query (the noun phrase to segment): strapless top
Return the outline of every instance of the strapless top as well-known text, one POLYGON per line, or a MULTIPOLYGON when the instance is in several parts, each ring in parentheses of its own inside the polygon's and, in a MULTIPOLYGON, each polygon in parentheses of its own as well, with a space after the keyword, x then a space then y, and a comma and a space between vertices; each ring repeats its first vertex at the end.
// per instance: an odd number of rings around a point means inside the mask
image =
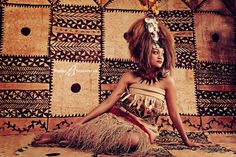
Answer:
POLYGON ((127 113, 133 117, 134 118, 148 130, 151 138, 151 141, 155 140, 159 134, 158 131, 157 121, 159 116, 163 112, 165 103, 165 90, 162 89, 158 87, 151 86, 144 84, 140 84, 137 83, 130 85, 128 89, 121 96, 121 98, 118 105, 121 110, 127 113))
POLYGON ((136 116, 145 120, 149 123, 154 124, 156 123, 157 119, 164 109, 165 97, 165 90, 162 89, 158 87, 151 86, 144 84, 134 84, 130 85, 126 92, 124 92, 121 96, 121 105, 123 108, 136 116))

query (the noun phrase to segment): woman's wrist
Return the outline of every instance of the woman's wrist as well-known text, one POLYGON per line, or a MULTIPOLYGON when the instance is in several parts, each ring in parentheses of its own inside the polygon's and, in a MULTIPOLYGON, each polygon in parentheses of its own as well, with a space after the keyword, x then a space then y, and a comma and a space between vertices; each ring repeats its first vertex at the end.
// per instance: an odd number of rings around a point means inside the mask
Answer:
POLYGON ((85 123, 86 120, 84 116, 83 118, 78 121, 78 123, 82 125, 84 123, 85 123))
POLYGON ((186 145, 190 145, 189 144, 191 141, 187 138, 188 139, 183 139, 183 143, 186 145))

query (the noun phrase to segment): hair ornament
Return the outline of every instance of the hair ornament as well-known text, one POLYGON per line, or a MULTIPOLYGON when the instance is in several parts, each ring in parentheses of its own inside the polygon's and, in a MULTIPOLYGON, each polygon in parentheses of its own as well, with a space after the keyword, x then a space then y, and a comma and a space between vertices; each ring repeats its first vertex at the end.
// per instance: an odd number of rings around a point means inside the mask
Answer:
POLYGON ((153 48, 160 48, 159 38, 159 34, 158 34, 159 32, 158 23, 155 17, 154 16, 150 16, 150 15, 144 19, 145 23, 145 27, 149 33, 150 33, 153 40, 153 48))
POLYGON ((150 33, 153 40, 153 48, 160 48, 159 37, 159 32, 158 23, 155 17, 156 16, 159 14, 159 5, 157 0, 142 0, 141 3, 143 4, 143 8, 146 12, 147 10, 147 17, 145 19, 145 26, 146 30, 150 33))

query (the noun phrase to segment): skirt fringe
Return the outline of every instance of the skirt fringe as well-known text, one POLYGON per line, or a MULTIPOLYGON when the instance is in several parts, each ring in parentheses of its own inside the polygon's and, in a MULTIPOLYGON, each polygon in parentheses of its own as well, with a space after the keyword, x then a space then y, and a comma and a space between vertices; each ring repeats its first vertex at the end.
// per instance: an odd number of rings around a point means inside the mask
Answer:
MULTIPOLYGON (((94 152, 96 154, 110 154, 129 157, 144 157, 152 148, 152 147, 145 132, 135 125, 127 121, 120 117, 115 116, 111 113, 105 113, 89 121, 77 128, 73 128, 73 131, 70 127, 68 128, 59 130, 52 133, 55 138, 55 143, 59 143, 60 141, 65 140, 69 142, 68 147, 73 147, 94 152), (138 136, 139 140, 138 145, 134 150, 132 147, 131 136, 128 136, 133 133, 138 136), (121 139, 126 135, 126 140, 121 143, 121 139)), ((171 154, 166 150, 167 154, 171 154)))

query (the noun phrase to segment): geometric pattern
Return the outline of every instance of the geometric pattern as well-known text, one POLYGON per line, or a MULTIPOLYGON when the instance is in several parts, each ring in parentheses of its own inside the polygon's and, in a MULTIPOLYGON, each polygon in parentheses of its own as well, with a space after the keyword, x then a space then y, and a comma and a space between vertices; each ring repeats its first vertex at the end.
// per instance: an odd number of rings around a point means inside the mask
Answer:
POLYGON ((182 140, 178 132, 174 131, 161 131, 159 136, 157 140, 157 144, 168 150, 189 150, 193 151, 200 150, 204 152, 211 153, 221 153, 220 156, 225 156, 225 153, 229 152, 230 156, 233 154, 233 151, 225 147, 223 147, 217 144, 212 145, 214 144, 207 145, 209 142, 208 140, 208 136, 203 132, 187 132, 187 135, 190 140, 194 142, 201 143, 205 143, 206 145, 207 146, 201 147, 189 147, 183 144, 182 140), (174 141, 174 145, 173 143, 174 141))
POLYGON ((1 55, 0 60, 0 66, 22 66, 39 67, 45 67, 49 68, 50 64, 50 58, 48 57, 37 57, 21 56, 5 55, 1 55))
MULTIPOLYGON (((144 16, 144 12, 140 11, 121 11, 117 10, 117 11, 110 10, 106 10, 104 13, 104 29, 105 33, 104 38, 104 46, 105 58, 127 59, 130 59, 130 55, 127 42, 124 38, 124 33, 128 31, 132 23, 144 16)), ((134 2, 130 2, 128 3, 132 3, 134 2)))
POLYGON ((16 109, 8 109, 2 108, 4 109, 0 109, 0 118, 25 118, 42 117, 48 117, 50 116, 49 109, 45 108, 46 109, 26 109, 22 108, 16 109))
POLYGON ((8 90, 0 90, 0 108, 3 109, 12 109, 10 108, 18 109, 22 108, 33 109, 46 109, 48 108, 49 100, 49 90, 8 90))
POLYGON ((195 44, 194 38, 193 15, 191 11, 181 11, 177 10, 179 11, 161 11, 158 16, 159 19, 167 25, 174 36, 176 49, 176 56, 177 60, 176 63, 176 67, 183 68, 193 68, 195 64, 196 58, 195 47, 194 42, 195 44))
POLYGON ((38 6, 36 7, 24 5, 20 6, 21 5, 5 5, 3 8, 3 43, 2 52, 3 54, 26 55, 35 56, 40 55, 40 56, 44 55, 48 55, 48 46, 49 24, 50 10, 49 6, 38 6), (14 31, 14 36, 13 34, 14 31))
MULTIPOLYGON (((76 0, 56 0, 59 1, 60 4, 67 5, 78 5, 78 4, 82 6, 87 6, 85 5, 90 6, 98 6, 97 2, 95 1, 97 0, 78 0, 80 1, 76 0)), ((49 1, 54 1, 55 4, 55 0, 51 0, 49 1)), ((105 0, 101 1, 103 2, 105 0)), ((99 2, 101 3, 100 0, 99 2)))
POLYGON ((222 91, 196 91, 197 95, 197 99, 198 107, 200 114, 203 115, 210 116, 208 115, 217 116, 235 116, 236 110, 235 111, 236 101, 236 91, 226 91, 228 92, 222 91))
POLYGON ((0 7, 0 52, 2 52, 2 47, 3 43, 2 43, 3 29, 3 25, 2 27, 3 23, 3 9, 1 5, 0 7))
POLYGON ((40 5, 48 6, 49 8, 50 4, 51 3, 54 1, 59 1, 57 0, 39 0, 33 1, 35 0, 31 1, 33 0, 19 0, 21 1, 17 0, 1 0, 2 3, 9 4, 17 5, 22 6, 30 6, 35 7, 36 4, 37 6, 40 5))
POLYGON ((75 117, 69 116, 71 117, 53 117, 49 118, 48 125, 49 123, 48 127, 48 131, 51 131, 60 129, 68 127, 72 124, 79 120, 82 117, 75 117))
POLYGON ((177 61, 176 62, 176 67, 183 68, 193 68, 196 62, 196 58, 194 42, 194 38, 191 36, 177 36, 176 34, 175 38, 176 54, 177 61))
POLYGON ((205 62, 198 62, 196 65, 196 71, 195 75, 196 79, 196 84, 199 85, 235 85, 236 83, 235 75, 236 73, 236 67, 235 65, 215 63, 205 62))
POLYGON ((197 62, 196 67, 195 74, 197 89, 196 87, 197 105, 198 111, 200 115, 205 116, 235 116, 236 110, 235 105, 236 107, 236 93, 234 89, 234 85, 236 84, 235 76, 236 70, 236 66, 231 64, 214 63, 206 62, 200 61, 202 62, 197 62), (218 85, 221 88, 217 88, 218 85))
MULTIPOLYGON (((227 91, 229 92, 221 91, 196 91, 197 99, 199 100, 203 100, 208 99, 206 100, 212 100, 212 102, 218 102, 216 101, 221 99, 223 103, 224 102, 226 104, 230 102, 231 101, 235 101, 236 93, 236 91, 227 91)), ((211 101, 207 101, 209 102, 211 101)))
MULTIPOLYGON (((185 131, 188 132, 195 132, 202 131, 201 122, 201 117, 199 116, 192 116, 186 115, 188 116, 181 116, 181 118, 183 125, 185 131)), ((170 118, 169 116, 165 115, 161 115, 158 119, 157 123, 158 127, 159 132, 160 131, 169 130, 173 131, 176 130, 173 123, 170 118)))
POLYGON ((200 115, 205 116, 236 116, 236 113, 235 102, 234 100, 234 105, 230 106, 227 106, 215 104, 211 106, 208 106, 201 103, 203 102, 199 102, 202 104, 198 104, 198 110, 200 114, 200 115))
MULTIPOLYGON (((25 133, 29 131, 43 131, 57 129, 69 126, 81 116, 85 115, 95 106, 109 96, 123 73, 127 71, 133 71, 137 69, 137 65, 130 60, 128 46, 122 35, 129 29, 131 23, 145 14, 141 7, 142 3, 123 0, 107 0, 103 1, 93 0, 51 0, 43 2, 26 0, 22 2, 15 0, 2 0, 0 10, 0 129, 0 133, 25 133)), ((223 16, 228 14, 221 1, 203 0, 195 3, 185 0, 168 1, 158 0, 160 9, 159 20, 165 23, 173 33, 176 49, 176 67, 174 71, 177 91, 177 104, 180 110, 184 128, 192 140, 198 142, 208 141, 202 131, 210 133, 235 133, 236 127, 236 105, 235 78, 236 68, 234 64, 236 59, 235 52, 235 21, 233 16, 223 16)), ((181 141, 179 136, 169 116, 164 112, 158 119, 158 127, 160 131, 159 141, 181 141)), ((189 149, 181 145, 167 145, 162 147, 172 150, 189 149)), ((207 147, 209 151, 222 149, 215 147, 207 147)))
POLYGON ((193 16, 192 12, 190 11, 184 10, 186 11, 180 10, 176 10, 174 11, 161 11, 158 15, 158 19, 165 23, 171 31, 194 31, 193 16))
POLYGON ((120 80, 115 78, 122 76, 121 75, 124 73, 128 71, 132 71, 137 70, 138 67, 137 64, 134 63, 130 61, 114 59, 104 59, 106 60, 102 61, 101 66, 100 73, 101 71, 100 78, 100 82, 101 84, 105 84, 118 83, 118 80, 120 80))
MULTIPOLYGON (((160 131, 158 140, 156 141, 161 142, 182 142, 182 140, 178 132, 174 131, 170 131, 165 130, 161 131, 160 131)), ((187 134, 189 138, 194 140, 195 142, 204 143, 208 143, 208 141, 207 136, 203 133, 205 132, 188 132, 187 134)))
POLYGON ((198 11, 203 12, 214 12, 218 14, 225 15, 232 15, 232 14, 229 9, 231 8, 228 7, 227 9, 226 4, 228 4, 221 0, 206 0, 202 2, 201 2, 197 9, 198 11))
POLYGON ((1 82, 36 82, 45 83, 49 83, 50 79, 49 75, 49 71, 48 68, 42 68, 34 67, 36 68, 26 67, 0 67, 1 71, 0 73, 2 76, 0 79, 1 82))
POLYGON ((232 17, 228 16, 223 16, 218 14, 208 13, 196 13, 194 14, 196 42, 197 56, 198 60, 204 61, 208 61, 218 63, 235 63, 236 59, 235 46, 235 35, 233 35, 234 30, 233 23, 234 25, 234 20, 232 17))
POLYGON ((0 57, 0 82, 12 82, 23 83, 21 82, 30 83, 49 83, 50 81, 50 59, 47 57, 22 57, 8 56, 4 55, 0 57))
POLYGON ((73 61, 81 61, 83 60, 90 61, 94 60, 99 61, 102 59, 101 42, 102 31, 101 13, 101 9, 97 7, 87 6, 74 6, 58 5, 52 8, 53 15, 51 23, 52 27, 52 31, 50 35, 50 56, 55 59, 59 59, 73 61))
POLYGON ((196 1, 182 0, 191 10, 194 10, 198 4, 199 3, 201 2, 196 1))
MULTIPOLYGON (((187 132, 197 132, 206 131, 210 133, 235 133, 236 127, 236 117, 234 116, 207 116, 203 115, 205 116, 181 116, 182 121, 184 129, 187 132)), ((176 130, 173 123, 170 118, 170 117, 166 115, 163 115, 159 117, 157 122, 158 128, 159 131, 163 131, 167 130, 170 131, 174 131, 176 130)))
POLYGON ((106 60, 102 61, 100 69, 100 84, 101 88, 100 95, 100 99, 99 97, 100 102, 104 101, 111 93, 111 92, 114 88, 114 85, 118 83, 119 79, 123 73, 127 72, 128 71, 133 71, 137 70, 137 64, 127 60, 109 59, 104 59, 106 60))
POLYGON ((0 121, 0 129, 1 135, 18 134, 22 133, 35 132, 46 132, 47 130, 47 119, 45 118, 24 118, 20 117, 22 118, 5 118, 0 121))
POLYGON ((210 133, 218 132, 219 133, 224 131, 230 133, 235 132, 236 128, 236 117, 234 116, 202 116, 202 130, 207 131, 210 133))
POLYGON ((86 114, 90 111, 97 105, 99 100, 98 96, 99 88, 98 90, 99 70, 99 63, 81 62, 74 62, 58 61, 54 61, 53 70, 52 68, 53 73, 52 88, 52 99, 51 112, 53 116, 61 115, 68 116, 78 115, 79 116, 86 114))
MULTIPOLYGON (((182 1, 184 0, 157 0, 158 4, 158 10, 162 11, 162 10, 166 11, 181 10, 181 11, 184 10, 190 10, 188 6, 182 1)), ((145 1, 141 0, 139 1, 143 1, 143 2, 145 1)))
POLYGON ((133 1, 135 0, 109 0, 111 1, 106 4, 106 8, 111 9, 115 9, 130 10, 135 10, 135 11, 143 9, 142 8, 142 4, 137 0, 133 1))
POLYGON ((193 70, 189 69, 175 68, 173 71, 173 76, 175 80, 176 88, 177 99, 176 100, 176 105, 178 106, 180 114, 188 114, 195 115, 197 114, 197 110, 196 99, 194 91, 195 90, 194 79, 194 74, 193 70))
POLYGON ((100 103, 104 101, 110 94, 111 96, 112 90, 107 90, 109 89, 105 90, 101 90, 100 92, 100 96, 99 101, 100 103))
POLYGON ((1 85, 0 96, 0 117, 48 117, 49 111, 50 96, 49 87, 49 83, 51 82, 50 71, 50 65, 51 65, 49 57, 20 57, 4 55, 1 55, 0 60, 0 81, 1 85))

